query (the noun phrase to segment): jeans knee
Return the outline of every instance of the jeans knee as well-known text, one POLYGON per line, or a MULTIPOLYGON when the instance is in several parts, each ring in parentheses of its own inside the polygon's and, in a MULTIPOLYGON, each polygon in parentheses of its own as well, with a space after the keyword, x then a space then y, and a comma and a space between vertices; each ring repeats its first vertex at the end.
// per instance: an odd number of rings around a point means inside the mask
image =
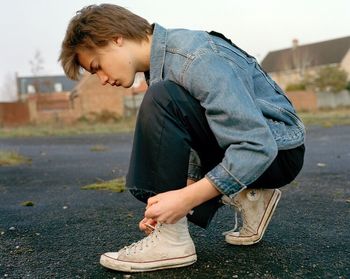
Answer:
POLYGON ((141 115, 141 118, 148 118, 147 115, 156 113, 160 111, 165 111, 169 110, 169 103, 177 103, 177 99, 182 97, 178 90, 184 90, 178 85, 171 81, 167 80, 168 81, 161 81, 154 84, 150 86, 146 92, 139 110, 139 114, 141 115))
POLYGON ((146 92, 141 105, 139 113, 143 114, 154 113, 157 109, 157 107, 163 106, 161 105, 166 103, 167 94, 166 93, 166 89, 164 85, 164 81, 162 81, 150 86, 146 92))
POLYGON ((149 87, 146 94, 149 94, 150 98, 159 103, 163 103, 165 102, 167 103, 172 100, 175 101, 184 99, 184 96, 188 96, 189 95, 187 91, 181 86, 172 81, 168 80, 164 80, 166 81, 161 81, 154 84, 149 87))

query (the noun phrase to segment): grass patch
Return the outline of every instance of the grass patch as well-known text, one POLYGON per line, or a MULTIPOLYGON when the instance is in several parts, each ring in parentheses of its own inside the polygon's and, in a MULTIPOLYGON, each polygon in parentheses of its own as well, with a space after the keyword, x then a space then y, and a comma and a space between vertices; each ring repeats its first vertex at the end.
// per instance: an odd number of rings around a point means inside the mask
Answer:
POLYGON ((132 117, 116 121, 103 123, 103 122, 92 123, 83 121, 70 124, 58 123, 30 125, 23 126, 17 127, 9 127, 1 128, 0 138, 28 137, 67 136, 89 134, 109 134, 125 132, 130 132, 134 130, 136 118, 132 117))
POLYGON ((330 110, 325 110, 314 112, 299 112, 298 114, 301 118, 305 125, 317 125, 325 127, 331 127, 337 125, 350 125, 350 108, 342 108, 344 109, 330 110))
POLYGON ((21 155, 16 152, 12 151, 1 151, 0 149, 0 166, 12 166, 29 163, 31 162, 31 159, 25 157, 21 155))
MULTIPOLYGON (((1 128, 0 138, 29 137, 65 136, 69 136, 91 134, 111 134, 134 131, 136 119, 136 116, 119 120, 103 122, 96 122, 82 121, 72 124, 57 123, 45 124, 31 125, 16 127, 11 127, 1 128)), ((331 127, 335 125, 350 125, 350 108, 341 108, 343 109, 331 110, 325 110, 314 112, 299 112, 298 114, 306 125, 317 125, 325 127, 331 127)))
POLYGON ((108 181, 104 181, 102 180, 92 184, 81 187, 82 190, 100 190, 105 191, 120 192, 124 192, 126 188, 125 187, 125 178, 123 177, 121 178, 115 179, 108 181))
POLYGON ((90 149, 91 152, 102 152, 107 151, 108 148, 106 146, 102 145, 94 145, 96 146, 92 146, 90 149))
POLYGON ((16 249, 10 253, 19 254, 29 254, 34 252, 34 249, 26 247, 16 247, 16 249))
POLYGON ((29 207, 34 206, 34 202, 32 201, 25 201, 20 204, 23 206, 29 207))

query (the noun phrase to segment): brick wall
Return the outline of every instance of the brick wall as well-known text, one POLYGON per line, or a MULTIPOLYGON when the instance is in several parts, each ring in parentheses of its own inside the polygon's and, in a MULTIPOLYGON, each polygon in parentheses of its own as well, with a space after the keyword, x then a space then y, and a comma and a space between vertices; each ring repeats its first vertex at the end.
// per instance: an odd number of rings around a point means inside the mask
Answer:
POLYGON ((108 111, 117 115, 122 116, 124 112, 123 101, 123 97, 126 92, 132 89, 127 89, 115 87, 108 85, 102 86, 99 81, 97 75, 85 75, 82 79, 76 89, 77 93, 77 98, 74 99, 73 104, 73 110, 76 110, 81 116, 86 115, 93 113, 100 113, 103 111, 108 111))
POLYGON ((30 112, 29 107, 27 102, 15 102, 13 103, 0 103, 0 125, 3 126, 14 126, 25 125, 29 123, 30 123, 30 112))
POLYGON ((44 111, 63 110, 70 109, 70 98, 69 100, 70 93, 68 92, 61 92, 59 93, 52 93, 38 94, 30 95, 28 98, 29 101, 35 101, 36 103, 36 107, 37 111, 44 111))
POLYGON ((293 104, 293 105, 297 111, 315 111, 319 108, 318 107, 317 97, 314 91, 293 91, 289 92, 286 92, 287 97, 290 99, 293 104))

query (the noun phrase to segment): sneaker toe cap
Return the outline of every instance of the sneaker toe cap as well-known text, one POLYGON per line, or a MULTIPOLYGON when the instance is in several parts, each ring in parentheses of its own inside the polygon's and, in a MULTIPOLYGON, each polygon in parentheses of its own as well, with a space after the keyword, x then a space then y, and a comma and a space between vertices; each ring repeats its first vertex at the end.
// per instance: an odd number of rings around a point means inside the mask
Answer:
POLYGON ((130 265, 122 260, 118 259, 120 258, 120 254, 117 252, 108 252, 101 255, 100 260, 100 264, 105 267, 111 269, 119 271, 127 272, 131 272, 131 265, 130 265))
POLYGON ((104 253, 103 256, 102 254, 100 259, 103 260, 117 260, 119 256, 119 253, 117 252, 106 252, 108 253, 104 253))

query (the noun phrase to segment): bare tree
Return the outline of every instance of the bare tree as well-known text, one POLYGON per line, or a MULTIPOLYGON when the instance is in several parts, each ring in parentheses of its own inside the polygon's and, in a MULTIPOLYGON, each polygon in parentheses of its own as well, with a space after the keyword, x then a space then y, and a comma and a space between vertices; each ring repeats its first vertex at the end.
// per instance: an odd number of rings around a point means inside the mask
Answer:
POLYGON ((34 76, 38 76, 44 68, 43 66, 44 62, 44 60, 43 58, 40 50, 36 50, 36 51, 32 60, 29 61, 31 67, 31 71, 33 75, 34 76))
MULTIPOLYGON (((39 49, 37 49, 32 60, 29 61, 30 67, 31 67, 31 71, 34 77, 36 77, 41 73, 44 68, 43 66, 44 62, 41 52, 39 49)), ((40 83, 39 79, 34 78, 33 85, 34 89, 36 93, 40 92, 40 83)))

